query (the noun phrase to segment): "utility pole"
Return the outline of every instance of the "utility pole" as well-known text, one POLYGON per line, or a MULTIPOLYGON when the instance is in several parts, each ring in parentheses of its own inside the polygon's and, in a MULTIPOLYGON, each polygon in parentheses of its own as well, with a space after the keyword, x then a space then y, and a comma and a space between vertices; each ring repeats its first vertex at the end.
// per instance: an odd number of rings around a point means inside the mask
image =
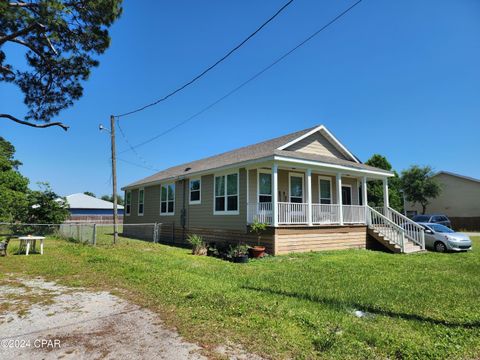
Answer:
POLYGON ((114 236, 113 243, 116 244, 118 240, 118 222, 117 199, 117 184, 116 161, 116 155, 115 132, 115 116, 111 114, 110 119, 110 123, 111 145, 112 172, 112 181, 113 189, 112 187, 113 207, 113 214, 114 232, 114 236))

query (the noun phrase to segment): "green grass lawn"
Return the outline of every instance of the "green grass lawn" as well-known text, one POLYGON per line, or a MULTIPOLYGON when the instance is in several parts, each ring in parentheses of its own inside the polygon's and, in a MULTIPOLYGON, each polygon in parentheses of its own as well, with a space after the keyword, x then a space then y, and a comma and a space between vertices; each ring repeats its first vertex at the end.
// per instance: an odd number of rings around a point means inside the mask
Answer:
POLYGON ((0 282, 11 276, 41 276, 67 285, 109 290, 159 313, 169 326, 175 326, 186 339, 196 341, 208 348, 230 341, 242 345, 245 349, 273 359, 286 358, 310 359, 315 358, 412 358, 462 358, 479 359, 480 352, 480 238, 475 238, 473 252, 457 254, 426 253, 407 255, 399 255, 363 250, 336 251, 272 257, 244 265, 229 263, 215 258, 191 256, 188 250, 132 240, 122 239, 116 247, 92 247, 54 239, 46 239, 45 255, 0 257, 0 282), (361 319, 354 315, 355 310, 367 311, 370 315, 361 319))

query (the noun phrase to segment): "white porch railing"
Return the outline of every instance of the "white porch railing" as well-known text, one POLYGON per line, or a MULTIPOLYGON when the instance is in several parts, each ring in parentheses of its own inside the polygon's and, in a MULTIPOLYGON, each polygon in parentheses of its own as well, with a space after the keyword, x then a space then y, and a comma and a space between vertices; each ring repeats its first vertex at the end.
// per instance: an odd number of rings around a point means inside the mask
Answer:
POLYGON ((255 221, 262 223, 271 224, 273 223, 272 202, 263 202, 261 203, 249 203, 247 206, 247 219, 248 223, 252 223, 255 221))
POLYGON ((343 219, 344 223, 349 224, 365 224, 366 220, 365 216, 366 212, 365 206, 361 205, 343 205, 342 208, 343 215, 343 219))
POLYGON ((278 202, 278 224, 308 224, 308 203, 300 203, 278 202))
POLYGON ((406 251, 405 250, 405 246, 406 238, 404 229, 379 212, 372 208, 368 206, 366 208, 367 224, 372 228, 376 230, 381 234, 389 238, 387 239, 399 246, 402 252, 406 251))
MULTIPOLYGON (((300 203, 278 202, 278 225, 301 224, 309 224, 308 203, 300 203)), ((336 225, 340 224, 340 205, 336 204, 312 204, 312 224, 317 225, 336 225)), ((249 203, 247 206, 247 219, 248 223, 252 223, 256 221, 269 224, 273 224, 273 208, 272 203, 249 203)), ((342 205, 343 215, 343 224, 366 224, 366 217, 365 219, 366 210, 365 206, 359 205, 342 205)))
POLYGON ((374 209, 405 230, 405 234, 408 239, 425 250, 425 236, 423 227, 407 217, 392 208, 388 207, 385 212, 385 207, 378 207, 374 209))
POLYGON ((340 213, 339 215, 340 206, 337 204, 312 204, 312 224, 340 224, 340 213))

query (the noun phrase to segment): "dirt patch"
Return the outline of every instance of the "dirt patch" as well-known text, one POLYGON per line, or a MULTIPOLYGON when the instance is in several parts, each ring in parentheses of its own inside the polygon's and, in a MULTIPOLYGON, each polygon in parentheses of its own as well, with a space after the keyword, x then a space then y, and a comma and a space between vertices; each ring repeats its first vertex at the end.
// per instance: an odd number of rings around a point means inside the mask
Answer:
POLYGON ((32 280, 9 280, 0 285, 0 360, 25 358, 32 359, 197 359, 206 359, 200 354, 201 348, 195 344, 186 342, 175 332, 164 327, 156 314, 121 299, 106 292, 92 292, 82 289, 65 287, 38 279, 32 280))

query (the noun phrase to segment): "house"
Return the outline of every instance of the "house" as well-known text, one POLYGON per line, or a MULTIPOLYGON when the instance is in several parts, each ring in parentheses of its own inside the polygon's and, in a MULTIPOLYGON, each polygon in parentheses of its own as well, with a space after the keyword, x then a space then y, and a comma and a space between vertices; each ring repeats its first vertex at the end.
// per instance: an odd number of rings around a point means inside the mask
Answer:
MULTIPOLYGON (((427 213, 436 214, 443 214, 448 216, 452 223, 452 227, 456 229, 475 230, 480 230, 480 180, 446 171, 440 171, 433 176, 441 186, 441 192, 439 196, 431 201, 427 208, 427 213)), ((415 204, 408 202, 406 204, 407 215, 412 216, 423 211, 420 204, 415 204)))
MULTIPOLYGON (((412 224, 408 231, 399 225, 412 221, 388 207, 388 179, 393 173, 363 164, 325 126, 321 125, 262 142, 199 160, 172 167, 121 188, 125 191, 125 224, 161 223, 160 237, 184 244, 188 234, 195 233, 203 236, 207 241, 237 243, 242 241, 254 245, 256 237, 248 231, 248 225, 255 220, 268 224, 269 228, 262 237, 262 244, 273 254, 329 249, 365 248, 372 237, 391 250, 406 252, 421 250, 423 230, 412 224), (365 206, 368 197, 366 184, 368 180, 382 180, 384 185, 385 209, 375 209, 365 206)), ((142 234, 142 227, 124 227, 124 232, 132 236, 151 238, 150 234, 142 234)))
MULTIPOLYGON (((104 222, 113 222, 113 203, 87 195, 83 193, 77 193, 66 196, 70 214, 69 221, 81 221, 104 222)), ((119 221, 122 221, 124 208, 122 205, 118 205, 118 209, 119 221)))

